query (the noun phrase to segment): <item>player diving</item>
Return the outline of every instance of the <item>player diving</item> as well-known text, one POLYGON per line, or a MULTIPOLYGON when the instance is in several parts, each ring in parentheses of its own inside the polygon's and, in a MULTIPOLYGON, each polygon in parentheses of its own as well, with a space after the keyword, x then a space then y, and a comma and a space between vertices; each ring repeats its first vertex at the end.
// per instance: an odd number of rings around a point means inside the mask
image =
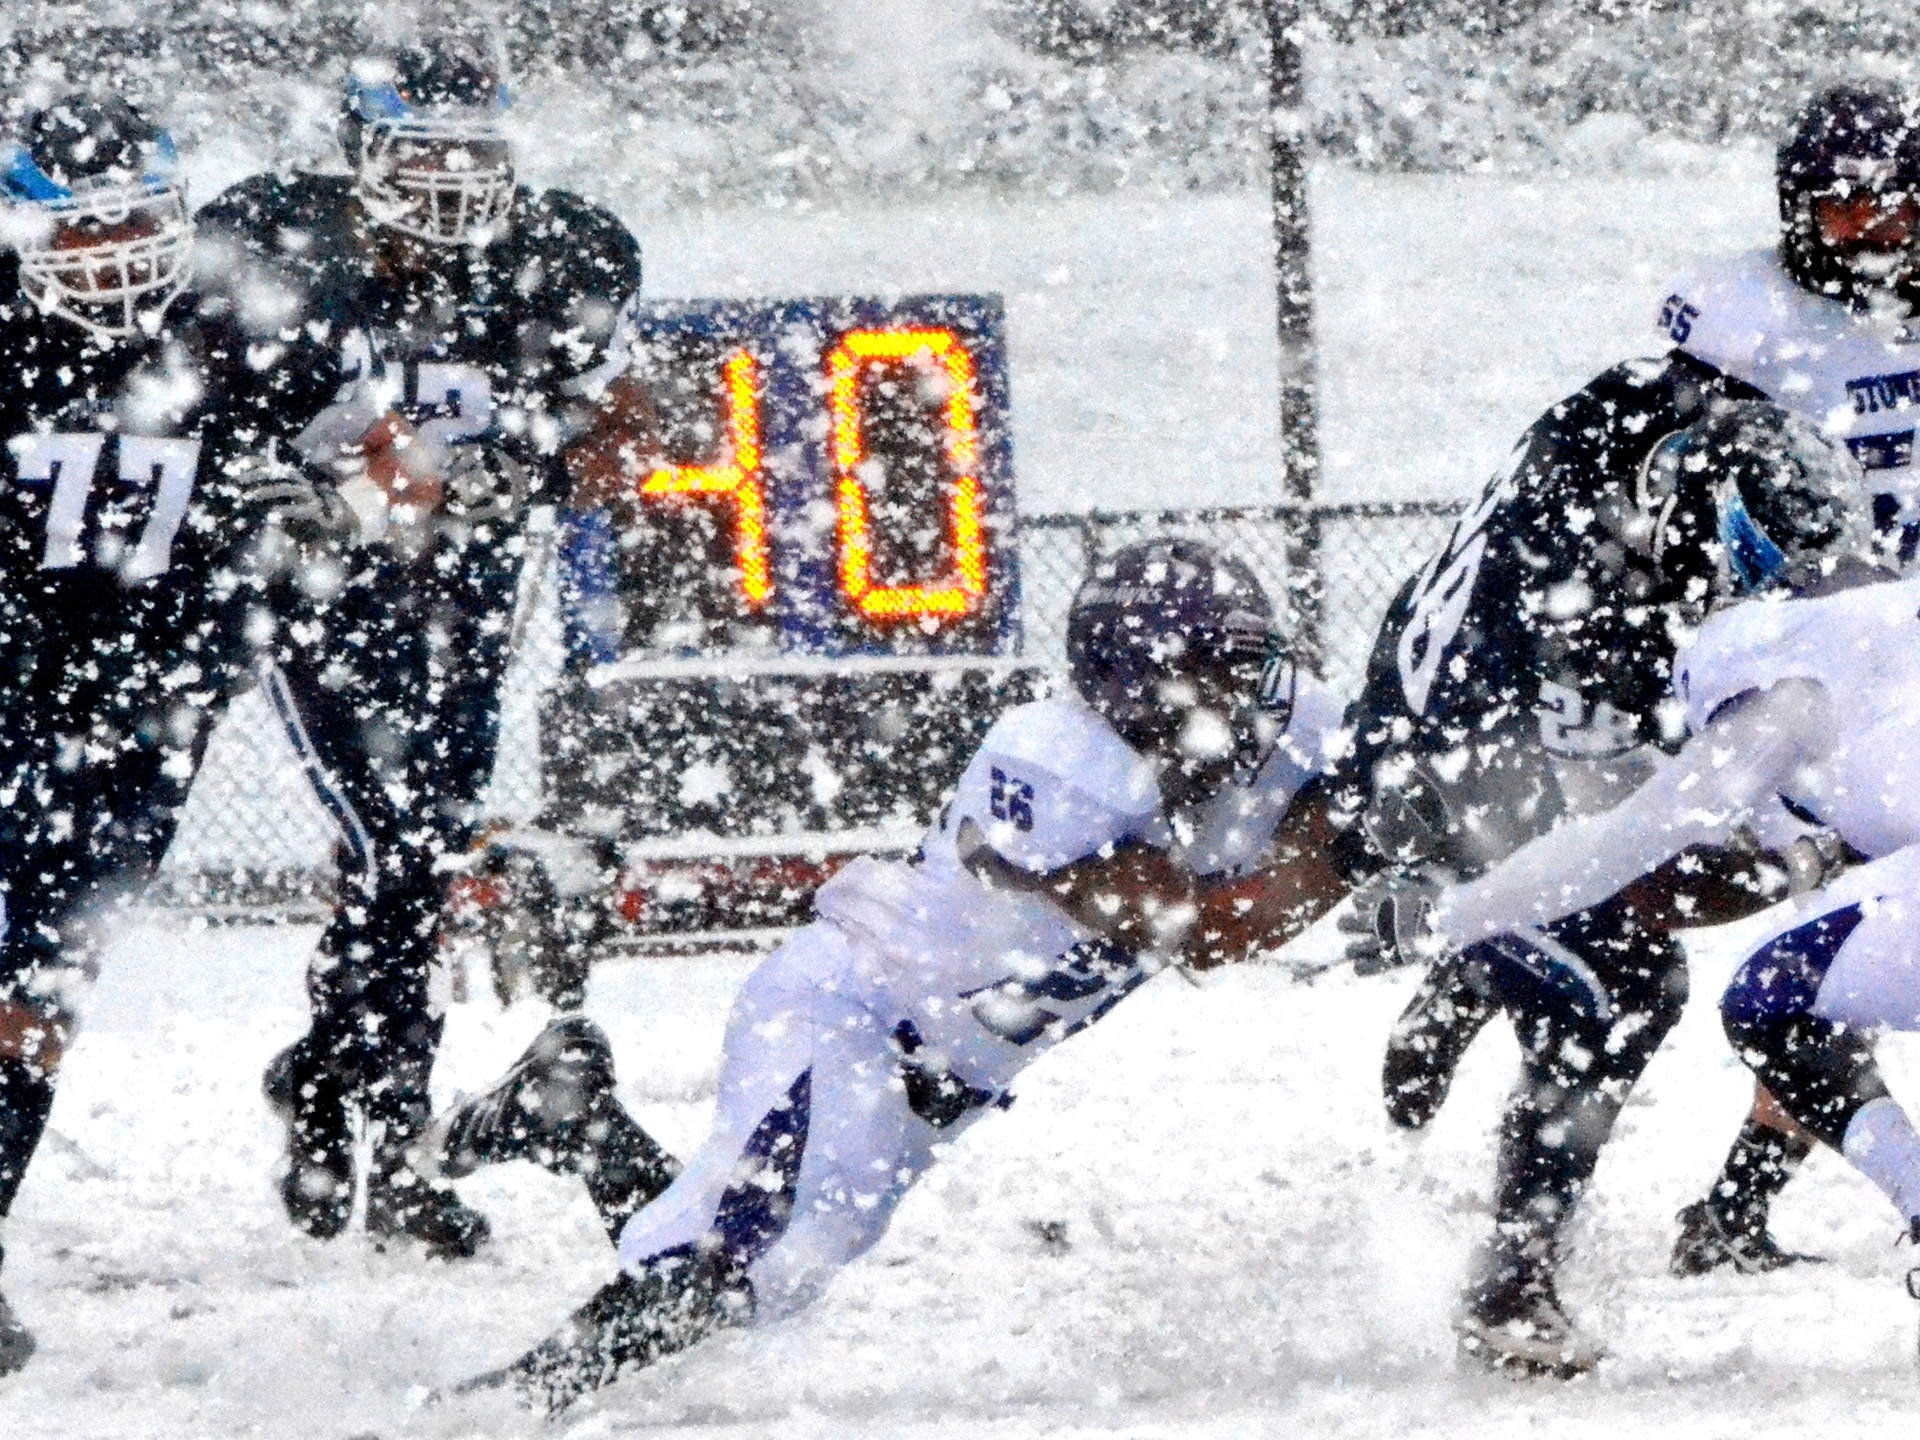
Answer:
POLYGON ((659 1165, 611 1094, 612 1066, 603 1036, 582 1016, 556 1021, 493 1091, 448 1110, 435 1133, 441 1164, 457 1173, 519 1156, 584 1175, 618 1246, 622 1270, 562 1331, 485 1382, 512 1386, 532 1406, 556 1412, 618 1373, 682 1350, 720 1327, 786 1316, 814 1300, 836 1272, 880 1240, 902 1195, 933 1161, 934 1148, 1009 1103, 1013 1079, 1040 1055, 1088 1027, 1168 965, 1212 966, 1282 942, 1332 905, 1347 888, 1326 858, 1332 844, 1321 781, 1341 720, 1339 703, 1287 653, 1260 582, 1241 564, 1189 539, 1160 539, 1125 548, 1095 569, 1071 605, 1067 643, 1074 693, 1018 706, 994 723, 913 861, 856 860, 818 892, 815 920, 775 951, 741 987, 727 1027, 717 1119, 709 1139, 683 1170, 659 1165), (628 1176, 648 1193, 617 1193, 628 1176))

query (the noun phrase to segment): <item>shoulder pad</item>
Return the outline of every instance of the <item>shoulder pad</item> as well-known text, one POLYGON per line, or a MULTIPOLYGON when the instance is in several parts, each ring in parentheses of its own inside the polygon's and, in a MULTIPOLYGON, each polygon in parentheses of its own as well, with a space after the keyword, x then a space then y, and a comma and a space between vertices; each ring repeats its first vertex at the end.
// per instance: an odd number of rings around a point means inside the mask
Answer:
POLYGON ((1081 790, 1127 812, 1148 813, 1158 806, 1158 786, 1151 766, 1130 748, 1099 714, 1075 698, 1059 698, 1031 702, 1008 711, 989 729, 979 753, 989 753, 1043 768, 1081 790))
POLYGON ((568 191, 553 189, 536 192, 521 186, 517 228, 521 244, 536 254, 549 254, 562 261, 577 283, 588 283, 603 293, 624 295, 640 288, 640 246, 630 230, 608 211, 568 191))
POLYGON ((1655 328, 1664 339, 1690 356, 1734 377, 1752 382, 1764 364, 1773 338, 1785 330, 1805 329, 1811 319, 1831 319, 1824 312, 1836 309, 1834 303, 1806 293, 1786 275, 1773 251, 1761 250, 1697 266, 1677 279, 1662 300, 1655 328))

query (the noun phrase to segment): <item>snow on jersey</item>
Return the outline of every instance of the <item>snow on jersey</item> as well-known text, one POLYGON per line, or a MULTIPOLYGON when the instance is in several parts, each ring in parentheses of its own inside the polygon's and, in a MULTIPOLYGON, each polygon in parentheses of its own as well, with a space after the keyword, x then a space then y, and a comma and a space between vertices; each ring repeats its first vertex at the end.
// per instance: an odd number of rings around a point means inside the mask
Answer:
POLYGON ((1807 291, 1786 275, 1773 251, 1759 251, 1695 268, 1677 281, 1663 305, 1658 328, 1685 353, 1765 393, 1769 398, 1814 420, 1830 438, 1844 441, 1867 474, 1874 493, 1883 497, 1881 523, 1920 521, 1920 475, 1914 467, 1915 419, 1920 410, 1920 321, 1872 315, 1807 291))
POLYGON ((1795 777, 1782 798, 1831 827, 1863 854, 1874 856, 1920 841, 1920 786, 1914 785, 1910 759, 1920 748, 1920 579, 1869 585, 1809 600, 1755 600, 1715 615, 1679 659, 1678 689, 1687 706, 1689 725, 1697 731, 1728 701, 1794 677, 1818 681, 1833 699, 1837 728, 1795 777))
POLYGON ((1070 697, 1017 706, 992 726, 915 863, 857 860, 824 885, 815 900, 818 915, 863 939, 861 973, 832 981, 853 988, 891 1030, 907 1021, 933 1061, 975 1086, 998 1091, 1039 1054, 1102 1016, 1150 975, 1139 957, 1096 938, 1043 896, 988 890, 963 867, 955 847, 963 821, 974 820, 1003 859, 1036 872, 1052 870, 1135 840, 1161 846, 1199 875, 1235 871, 1259 859, 1298 787, 1323 768, 1339 718, 1339 704, 1315 681, 1302 675, 1297 682, 1290 721, 1276 748, 1246 781, 1228 787, 1187 824, 1166 817, 1153 771, 1092 708, 1070 697))
POLYGON ((380 366, 398 372, 400 413, 435 444, 485 443, 505 448, 557 493, 565 494, 557 455, 584 421, 579 399, 625 366, 630 335, 629 308, 642 280, 638 245, 616 218, 566 192, 516 189, 508 225, 488 245, 439 247, 428 266, 395 267, 382 249, 391 239, 367 218, 346 175, 301 174, 286 178, 258 175, 230 187, 195 217, 209 247, 223 246, 274 267, 305 308, 329 316, 345 334, 369 334, 380 366))

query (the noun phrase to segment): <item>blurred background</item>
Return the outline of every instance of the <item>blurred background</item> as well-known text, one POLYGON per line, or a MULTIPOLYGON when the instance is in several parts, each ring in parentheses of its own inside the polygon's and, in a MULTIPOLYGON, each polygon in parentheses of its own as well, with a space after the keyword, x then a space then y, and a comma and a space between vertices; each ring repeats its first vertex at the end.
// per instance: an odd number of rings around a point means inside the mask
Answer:
MULTIPOLYGON (((360 0, 12 0, 0 20, 0 99, 19 105, 69 82, 107 74, 166 116, 187 146, 242 121, 263 164, 302 164, 328 155, 340 72, 351 55, 419 23, 487 24, 504 41, 527 98, 564 97, 572 135, 612 125, 630 140, 627 162, 658 204, 964 185, 1071 191, 1224 189, 1264 183, 1265 16, 1261 0, 537 0, 492 4, 367 4, 360 0)), ((1307 57, 1310 135, 1320 156, 1388 171, 1529 170, 1614 164, 1653 137, 1700 143, 1774 134, 1805 90, 1831 73, 1901 73, 1920 42, 1920 11, 1898 0, 1304 0, 1295 33, 1307 57)))

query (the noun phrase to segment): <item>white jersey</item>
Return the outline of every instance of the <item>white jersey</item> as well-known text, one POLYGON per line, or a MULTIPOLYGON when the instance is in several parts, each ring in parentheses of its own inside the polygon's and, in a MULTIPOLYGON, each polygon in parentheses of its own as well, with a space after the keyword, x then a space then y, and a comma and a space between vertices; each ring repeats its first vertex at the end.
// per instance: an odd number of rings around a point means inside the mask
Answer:
POLYGON ((1863 855, 1882 855, 1920 840, 1920 788, 1910 782, 1911 759, 1920 748, 1920 579, 1869 585, 1814 599, 1751 601, 1713 616, 1676 661, 1676 687, 1687 708, 1688 727, 1697 733, 1730 699, 1795 677, 1819 682, 1835 702, 1833 732, 1782 791, 1784 798, 1838 832, 1863 855))
POLYGON ((1148 976, 1139 956, 1121 952, 1082 927, 1044 896, 988 890, 960 863, 955 840, 964 821, 973 820, 1003 859, 1035 872, 1052 870, 1135 840, 1164 848, 1196 875, 1234 874, 1259 862, 1295 792, 1329 762, 1342 709, 1321 684, 1302 675, 1297 681, 1290 720, 1273 753, 1244 781, 1229 786, 1190 821, 1176 824, 1165 814, 1153 769, 1093 710, 1073 697, 1040 701, 1012 709, 991 728, 914 863, 857 859, 822 887, 816 898, 816 914, 860 939, 861 973, 819 979, 854 994, 891 1027, 904 1021, 932 1058, 976 1086, 999 1090, 1040 1052, 1098 1018, 1148 976))
POLYGON ((1778 849, 1798 822, 1828 825, 1870 858, 1920 842, 1920 792, 1909 781, 1910 759, 1920 745, 1920 578, 1870 584, 1815 599, 1757 599, 1715 615, 1676 659, 1676 685, 1693 736, 1679 754, 1613 810, 1572 822, 1527 845, 1482 878, 1449 888, 1435 908, 1434 933, 1455 948, 1525 926, 1548 924, 1590 907, 1694 844, 1721 844, 1738 827, 1757 831, 1763 843, 1778 849), (1814 681, 1818 690, 1785 683, 1814 681))
POLYGON ((1829 438, 1846 443, 1866 473, 1874 494, 1892 496, 1901 522, 1920 521, 1920 473, 1915 470, 1915 422, 1920 413, 1920 322, 1861 313, 1834 299, 1813 294, 1791 280, 1772 251, 1759 251, 1695 267, 1675 283, 1662 306, 1657 328, 1680 350, 1758 389, 1775 402, 1810 417, 1829 438))

